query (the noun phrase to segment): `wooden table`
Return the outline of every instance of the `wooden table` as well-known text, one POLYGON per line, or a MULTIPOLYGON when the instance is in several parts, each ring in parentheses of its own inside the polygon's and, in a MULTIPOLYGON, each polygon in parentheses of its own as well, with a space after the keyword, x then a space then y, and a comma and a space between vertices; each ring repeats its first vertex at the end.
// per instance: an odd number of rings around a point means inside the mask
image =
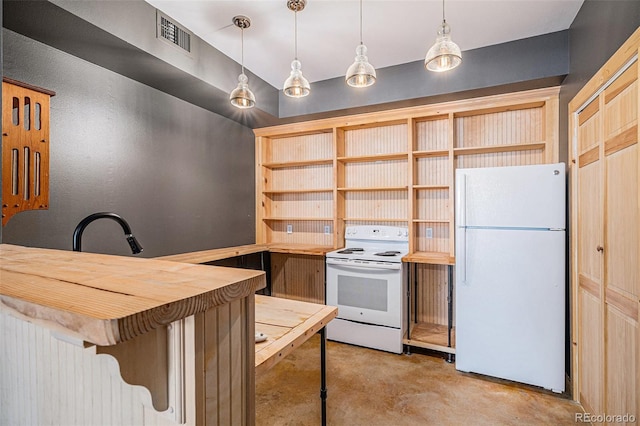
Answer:
POLYGON ((337 316, 337 307, 266 296, 255 295, 255 332, 263 332, 268 336, 267 341, 256 343, 255 352, 255 358, 256 376, 259 376, 274 366, 281 360, 319 331, 321 335, 321 388, 322 424, 326 425, 326 342, 325 327, 327 323, 337 316))

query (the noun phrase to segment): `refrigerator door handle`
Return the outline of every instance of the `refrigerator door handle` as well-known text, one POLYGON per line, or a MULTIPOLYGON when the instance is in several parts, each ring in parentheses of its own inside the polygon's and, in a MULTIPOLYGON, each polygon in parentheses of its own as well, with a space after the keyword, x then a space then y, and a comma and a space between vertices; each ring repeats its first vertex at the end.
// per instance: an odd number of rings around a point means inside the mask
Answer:
POLYGON ((459 229, 460 240, 455 243, 459 245, 458 255, 456 261, 460 263, 461 267, 461 275, 460 277, 462 285, 467 285, 466 274, 467 265, 466 264, 466 200, 467 178, 466 174, 460 174, 457 184, 456 193, 457 197, 456 202, 458 207, 459 217, 456 218, 458 222, 456 225, 459 229))
POLYGON ((457 183, 457 188, 456 192, 457 198, 456 202, 458 206, 457 210, 459 213, 457 220, 458 221, 457 226, 462 227, 466 227, 466 192, 467 186, 466 184, 467 176, 463 174, 459 174, 459 180, 457 183))

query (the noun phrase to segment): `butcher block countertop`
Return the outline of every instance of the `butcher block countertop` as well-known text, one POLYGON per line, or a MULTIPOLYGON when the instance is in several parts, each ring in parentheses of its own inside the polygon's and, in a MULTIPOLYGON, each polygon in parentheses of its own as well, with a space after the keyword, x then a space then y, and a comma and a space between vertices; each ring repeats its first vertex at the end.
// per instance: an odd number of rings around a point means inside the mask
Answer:
POLYGON ((0 305, 34 320, 45 322, 90 343, 106 346, 116 344, 136 337, 158 327, 232 301, 246 297, 265 286, 265 272, 251 270, 189 264, 170 261, 26 247, 4 244, 0 244, 0 305))
POLYGON ((154 259, 196 264, 200 264, 245 255, 267 251, 277 253, 312 255, 323 256, 328 252, 335 249, 331 247, 301 244, 271 243, 273 244, 253 244, 199 251, 159 257, 154 259))

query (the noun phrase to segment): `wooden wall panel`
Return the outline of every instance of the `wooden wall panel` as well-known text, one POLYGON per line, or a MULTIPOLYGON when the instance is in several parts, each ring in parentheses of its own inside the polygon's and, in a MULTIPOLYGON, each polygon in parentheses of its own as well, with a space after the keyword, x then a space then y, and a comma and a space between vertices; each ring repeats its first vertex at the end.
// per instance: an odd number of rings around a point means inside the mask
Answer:
POLYGON ((447 281, 448 277, 447 266, 443 265, 439 265, 419 264, 417 268, 417 280, 418 284, 417 293, 418 302, 417 313, 417 321, 443 325, 447 325, 448 314, 447 305, 448 286, 447 281))
POLYGON ((311 165, 313 166, 279 168, 271 171, 271 179, 266 182, 266 190, 291 190, 314 189, 329 189, 333 187, 333 170, 332 165, 311 165))
POLYGON ((304 193, 294 193, 270 194, 270 213, 271 217, 290 217, 333 218, 333 192, 306 192, 304 193))
POLYGON ((444 253, 448 253, 451 240, 449 233, 450 228, 448 223, 418 223, 415 229, 415 233, 414 237, 416 244, 416 251, 439 252, 444 253), (427 231, 430 227, 432 231, 432 238, 427 238, 427 231))
POLYGON ((359 218, 392 219, 396 219, 404 221, 408 220, 407 202, 408 190, 395 190, 393 191, 367 191, 361 192, 357 191, 353 192, 349 191, 345 193, 345 218, 357 219, 359 218))
POLYGON ((426 158, 417 158, 415 161, 415 175, 414 185, 449 185, 451 177, 450 163, 448 157, 428 157, 426 158))
MULTIPOLYGON (((614 97, 608 98, 605 107, 604 120, 605 140, 606 140, 637 123, 638 113, 637 79, 631 83, 623 90, 614 97)), ((629 69, 627 72, 636 70, 629 69)))
MULTIPOLYGON (((397 220, 393 220, 395 221, 379 219, 381 220, 344 220, 345 226, 353 226, 370 225, 393 226, 408 227, 408 221, 397 220)), ((342 245, 339 246, 342 247, 342 245)))
POLYGON ((604 365, 602 341, 604 341, 603 330, 603 321, 600 300, 583 290, 579 290, 579 302, 580 322, 582 326, 579 331, 580 348, 579 353, 579 369, 578 373, 580 377, 579 388, 580 400, 587 412, 596 413, 604 413, 604 405, 602 387, 604 376, 602 366, 604 365))
POLYGON ((502 111, 477 115, 459 117, 455 118, 455 148, 515 144, 521 144, 541 142, 545 140, 544 107, 502 111))
POLYGON ((638 321, 630 318, 609 305, 607 309, 607 336, 606 343, 607 347, 606 366, 607 371, 606 396, 606 413, 623 415, 628 414, 633 415, 637 419, 640 414, 637 410, 638 392, 640 392, 633 378, 637 377, 640 366, 640 354, 638 354, 638 321))
POLYGON ((417 190, 415 198, 415 210, 414 217, 418 219, 449 221, 449 208, 451 202, 448 189, 430 189, 428 190, 417 190))
POLYGON ((324 258, 320 256, 296 255, 271 253, 272 295, 274 296, 315 303, 325 304, 325 267, 324 258))
POLYGON ((370 162, 360 162, 348 163, 344 165, 344 170, 345 174, 344 179, 345 187, 349 188, 376 187, 394 187, 407 186, 407 160, 388 160, 390 161, 370 162))
MULTIPOLYGON (((597 110, 594 114, 579 127, 578 138, 578 145, 579 155, 598 145, 601 138, 600 127, 601 125, 600 114, 597 110)), ((597 106, 599 101, 596 99, 593 103, 597 106)), ((587 114, 589 112, 583 112, 583 114, 587 114)))
POLYGON ((600 163, 592 163, 579 169, 578 193, 577 195, 580 205, 585 207, 579 209, 577 236, 578 242, 578 274, 598 284, 602 282, 602 262, 600 252, 597 251, 597 247, 602 245, 602 211, 600 205, 601 195, 600 170, 600 163))
POLYGON ((0 341, 0 399, 2 406, 0 413, 0 425, 72 424, 147 425, 151 424, 162 425, 175 424, 171 419, 153 409, 149 392, 144 388, 127 384, 120 378, 118 362, 109 355, 97 355, 94 347, 84 348, 80 343, 76 344, 56 339, 49 329, 18 319, 0 311, 0 322, 2 329, 0 341))
POLYGON ((326 133, 299 135, 289 137, 275 138, 269 139, 270 158, 266 162, 273 163, 278 163, 309 160, 331 159, 333 155, 333 136, 331 132, 326 133))
POLYGON ((324 227, 328 225, 333 233, 333 221, 298 221, 294 220, 288 221, 266 221, 267 226, 268 242, 273 243, 298 244, 306 244, 322 246, 333 246, 333 234, 324 234, 324 227), (287 224, 292 226, 292 233, 287 233, 287 224))
POLYGON ((447 117, 443 119, 425 121, 418 121, 415 125, 416 142, 414 148, 417 151, 443 150, 447 150, 449 146, 448 135, 449 126, 447 117))
POLYGON ((345 130, 344 135, 344 139, 345 147, 344 152, 345 156, 360 156, 395 153, 407 152, 407 124, 399 124, 390 126, 376 127, 371 127, 349 130, 345 130))
POLYGON ((456 156, 456 168, 498 167, 507 166, 515 166, 541 164, 545 164, 545 155, 542 149, 530 150, 479 154, 461 155, 456 156))
POLYGON ((640 298, 640 275, 638 258, 640 259, 639 244, 640 227, 639 202, 638 191, 625 191, 621 189, 626 187, 630 182, 638 182, 638 144, 632 146, 608 156, 606 160, 607 177, 606 181, 607 189, 606 210, 607 214, 605 254, 606 258, 607 287, 613 287, 637 299, 640 298))

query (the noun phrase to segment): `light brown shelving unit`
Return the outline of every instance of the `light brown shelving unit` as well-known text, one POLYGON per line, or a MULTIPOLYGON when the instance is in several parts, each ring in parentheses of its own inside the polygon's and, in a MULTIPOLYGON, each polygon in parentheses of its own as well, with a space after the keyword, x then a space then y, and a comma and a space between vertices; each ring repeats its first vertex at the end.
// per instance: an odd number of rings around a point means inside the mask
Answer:
POLYGON ((558 87, 460 101, 298 123, 255 130, 257 147, 256 151, 257 243, 287 245, 304 244, 332 248, 343 247, 345 226, 371 224, 409 227, 410 253, 403 260, 411 264, 410 322, 405 344, 455 354, 455 330, 453 304, 455 249, 455 220, 454 215, 455 169, 460 168, 502 166, 550 163, 558 161, 558 87), (287 225, 291 225, 292 233, 287 234, 287 225), (329 225, 330 235, 324 234, 329 225))

